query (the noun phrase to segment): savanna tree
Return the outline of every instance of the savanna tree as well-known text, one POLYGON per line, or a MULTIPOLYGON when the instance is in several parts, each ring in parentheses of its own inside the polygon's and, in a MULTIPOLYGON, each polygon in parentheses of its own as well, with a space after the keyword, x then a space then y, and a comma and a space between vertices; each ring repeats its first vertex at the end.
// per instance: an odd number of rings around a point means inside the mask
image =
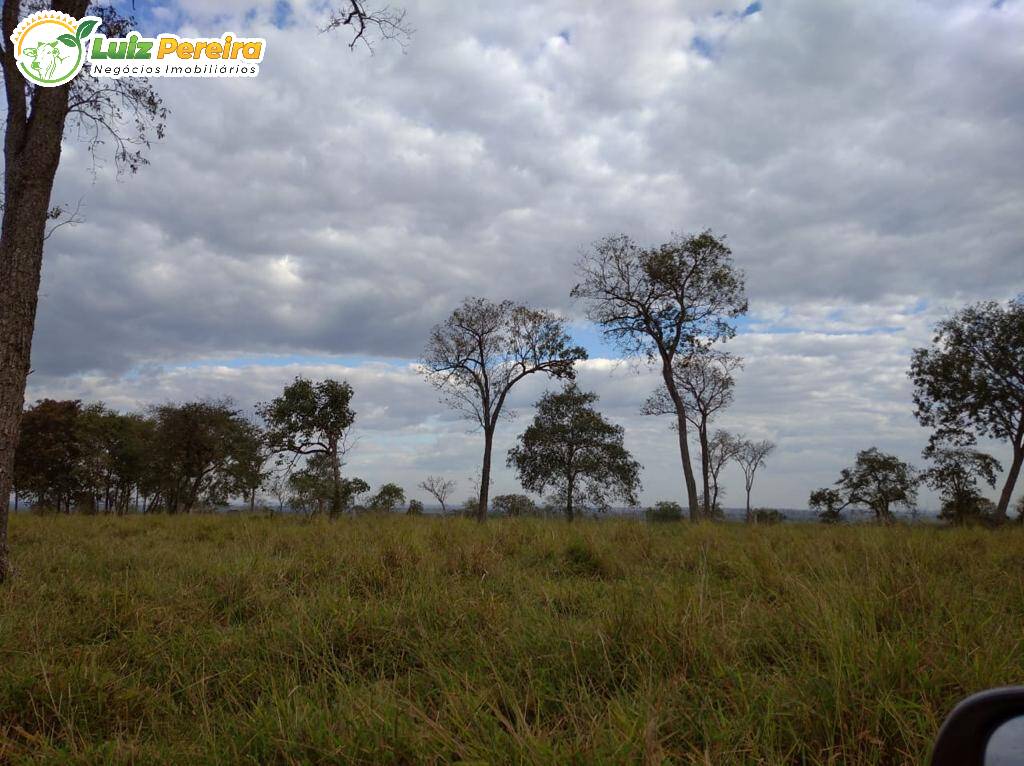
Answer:
POLYGON ((744 442, 741 438, 722 429, 717 429, 708 440, 708 468, 711 490, 711 497, 710 508, 715 512, 720 506, 720 500, 725 495, 720 485, 721 472, 727 464, 735 459, 744 442))
MULTIPOLYGON (((716 506, 718 493, 717 478, 720 466, 712 479, 712 463, 714 459, 709 431, 710 424, 717 414, 732 403, 735 381, 732 373, 742 366, 742 359, 727 353, 710 349, 706 352, 684 357, 677 357, 673 364, 673 376, 683 400, 687 421, 696 429, 700 449, 703 505, 702 512, 705 518, 710 518, 716 506)), ((661 386, 647 399, 641 413, 648 415, 676 415, 675 405, 665 387, 661 386)))
POLYGON ((394 483, 385 483, 380 488, 376 494, 369 500, 369 506, 372 510, 390 513, 397 507, 405 504, 405 493, 402 487, 394 483))
MULTIPOLYGON (((11 37, 26 12, 48 8, 81 18, 90 10, 88 0, 58 0, 51 4, 4 0, 0 18, 0 60, 5 92, 4 178, 2 228, 0 232, 0 584, 10 573, 7 527, 13 465, 30 363, 45 240, 67 211, 50 201, 65 136, 83 139, 96 162, 106 147, 113 147, 113 157, 118 166, 133 172, 146 162, 143 153, 153 136, 162 137, 167 111, 147 80, 131 79, 100 80, 81 76, 60 87, 31 86, 19 70, 11 37)), ((101 17, 108 35, 123 32, 128 23, 110 7, 92 8, 92 13, 101 17)))
POLYGON ((447 514, 447 507, 446 503, 456 489, 456 482, 453 480, 447 480, 441 477, 431 475, 418 485, 431 495, 440 505, 443 514, 447 514))
POLYGON ((535 419, 520 437, 518 444, 508 452, 508 466, 514 467, 524 488, 540 494, 551 488, 562 504, 568 521, 573 521, 577 508, 586 505, 605 509, 614 498, 634 505, 640 485, 639 477, 640 467, 624 445, 623 427, 608 422, 593 406, 599 398, 594 393, 582 391, 571 382, 562 391, 545 393, 537 403, 535 419))
POLYGON ((932 443, 923 454, 931 463, 930 467, 921 473, 921 477, 926 484, 939 493, 942 501, 940 517, 955 524, 961 524, 983 517, 993 504, 981 495, 978 486, 979 478, 993 488, 1001 466, 998 460, 985 453, 965 447, 939 446, 932 443))
POLYGON ((563 320, 550 312, 507 301, 496 303, 483 298, 468 298, 444 322, 434 327, 425 350, 420 370, 450 406, 478 424, 484 433, 484 447, 476 519, 485 521, 488 505, 493 439, 508 396, 514 386, 528 376, 540 373, 556 379, 575 379, 575 362, 588 358, 585 349, 572 344, 563 320))
POLYGON ((610 236, 598 242, 577 264, 580 280, 571 295, 588 300, 588 317, 602 328, 605 337, 617 345, 625 356, 644 358, 658 366, 675 415, 685 487, 691 520, 699 519, 701 509, 689 451, 687 405, 675 378, 676 359, 688 359, 706 351, 713 343, 734 337, 735 329, 730 321, 747 311, 743 273, 733 266, 730 248, 709 230, 699 234, 678 236, 659 246, 644 249, 626 235, 610 236))
POLYGON ((914 468, 897 457, 873 447, 858 453, 853 467, 843 469, 834 489, 826 488, 813 492, 810 501, 811 507, 828 513, 830 521, 837 519, 846 507, 864 507, 871 510, 878 521, 888 522, 893 519, 892 506, 913 508, 916 502, 919 478, 914 468))
POLYGON ((990 301, 970 305, 937 325, 931 348, 915 349, 909 374, 914 386, 915 414, 922 425, 934 428, 933 443, 948 442, 970 447, 981 437, 1010 443, 1012 457, 995 512, 998 519, 1005 520, 1014 489, 1024 463, 1024 295, 1004 305, 990 301))
POLYGON ((345 500, 341 474, 343 459, 349 448, 348 435, 357 414, 350 407, 354 389, 346 382, 327 379, 315 383, 300 376, 284 389, 281 395, 270 402, 257 404, 257 411, 266 424, 266 441, 275 452, 291 454, 294 461, 301 456, 323 455, 329 466, 332 490, 330 511, 333 518, 344 510, 345 500))
POLYGON ((739 465, 744 475, 744 479, 746 495, 746 521, 751 521, 751 497, 752 487, 758 470, 763 467, 769 455, 775 450, 776 446, 773 442, 766 440, 754 441, 741 439, 734 454, 734 458, 739 465))

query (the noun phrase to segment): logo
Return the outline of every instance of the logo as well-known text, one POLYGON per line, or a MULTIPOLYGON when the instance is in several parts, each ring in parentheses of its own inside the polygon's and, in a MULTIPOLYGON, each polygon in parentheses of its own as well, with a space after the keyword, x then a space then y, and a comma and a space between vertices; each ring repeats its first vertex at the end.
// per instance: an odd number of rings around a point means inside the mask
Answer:
POLYGON ((155 38, 144 37, 133 30, 124 38, 109 38, 95 31, 102 19, 91 16, 78 20, 62 12, 38 11, 23 20, 11 36, 18 67, 31 83, 46 87, 60 86, 74 78, 88 62, 92 77, 256 77, 263 58, 266 43, 263 38, 239 38, 229 32, 217 38, 182 38, 172 34, 163 34, 155 38))
POLYGON ((66 13, 51 11, 39 11, 30 15, 20 23, 11 36, 16 61, 24 76, 32 83, 46 87, 55 87, 65 84, 77 75, 83 67, 86 57, 85 42, 102 19, 95 17, 86 17, 78 21, 66 13))

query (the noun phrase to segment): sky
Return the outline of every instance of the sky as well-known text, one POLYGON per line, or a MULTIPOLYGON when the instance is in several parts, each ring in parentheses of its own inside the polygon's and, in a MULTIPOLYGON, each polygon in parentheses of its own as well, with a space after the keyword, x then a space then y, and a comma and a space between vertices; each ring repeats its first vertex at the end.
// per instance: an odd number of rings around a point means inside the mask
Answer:
MULTIPOLYGON (((600 411, 625 428, 627 445, 644 467, 642 500, 682 499, 678 449, 667 419, 639 415, 657 372, 616 356, 571 297, 575 261, 601 236, 622 232, 647 245, 708 228, 726 237, 747 282, 750 311, 728 349, 745 357, 734 404, 715 425, 779 445, 754 487, 754 505, 804 508, 810 490, 832 483, 860 449, 876 446, 919 465, 928 434, 914 419, 907 369, 911 350, 928 342, 935 323, 971 300, 1006 300, 1024 291, 1024 1, 842 0, 567 2, 407 2, 408 43, 349 49, 347 31, 320 33, 326 10, 321 2, 163 0, 137 4, 141 32, 217 36, 225 32, 264 36, 268 43, 259 77, 247 80, 162 80, 157 86, 170 112, 166 136, 146 153, 151 164, 135 175, 118 175, 109 158, 96 169, 85 145, 68 136, 53 202, 82 202, 83 223, 58 229, 47 245, 28 397, 98 399, 123 410, 202 397, 231 396, 242 408, 273 397, 296 376, 345 378, 355 387, 356 443, 345 471, 373 484, 398 481, 412 498, 429 499, 415 486, 430 473, 456 479, 459 499, 474 492, 483 437, 444 405, 415 371, 428 331, 468 295, 513 299, 560 312, 592 356, 578 371, 581 385, 600 394, 600 411)), ((535 376, 517 388, 496 439, 494 493, 521 491, 503 456, 530 419, 534 400, 553 383, 535 376)), ((725 478, 727 506, 743 505, 743 482, 732 468, 725 478)))

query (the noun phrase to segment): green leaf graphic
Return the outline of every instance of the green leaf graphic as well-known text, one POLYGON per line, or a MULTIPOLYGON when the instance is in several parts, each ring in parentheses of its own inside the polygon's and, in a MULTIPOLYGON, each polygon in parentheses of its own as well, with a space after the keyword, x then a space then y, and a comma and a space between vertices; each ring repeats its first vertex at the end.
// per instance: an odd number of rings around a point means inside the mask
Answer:
POLYGON ((99 22, 95 20, 90 19, 82 22, 76 29, 76 35, 79 40, 82 40, 90 34, 99 22))
POLYGON ((57 39, 61 42, 70 47, 78 47, 78 40, 73 36, 69 34, 65 33, 60 35, 57 39))

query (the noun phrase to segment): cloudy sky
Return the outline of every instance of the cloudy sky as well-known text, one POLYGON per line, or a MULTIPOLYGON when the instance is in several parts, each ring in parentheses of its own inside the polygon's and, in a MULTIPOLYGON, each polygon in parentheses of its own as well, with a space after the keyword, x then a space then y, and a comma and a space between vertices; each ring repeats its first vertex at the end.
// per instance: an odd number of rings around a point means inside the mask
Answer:
MULTIPOLYGON (((320 34, 321 3, 158 0, 139 19, 142 31, 217 36, 226 31, 263 35, 269 42, 259 78, 251 80, 164 80, 158 86, 171 112, 166 139, 149 151, 150 167, 118 179, 109 163, 95 177, 84 146, 68 140, 54 201, 83 201, 84 224, 60 229, 48 242, 29 395, 100 399, 125 410, 170 400, 229 395, 242 405, 271 397, 296 375, 346 378, 356 389, 358 443, 347 470, 373 483, 396 480, 410 490, 430 472, 458 479, 460 497, 470 494, 483 440, 440 403, 412 368, 430 329, 466 295, 516 299, 563 312, 593 357, 581 370, 582 384, 600 393, 603 412, 626 428, 628 445, 644 465, 644 500, 681 497, 678 452, 666 421, 637 414, 655 381, 649 372, 617 362, 569 296, 576 257, 601 235, 622 231, 647 244, 709 227, 726 236, 747 279, 751 310, 731 348, 746 358, 734 405, 719 424, 780 445, 755 489, 755 504, 802 508, 811 489, 831 482, 858 450, 874 445, 916 462, 928 436, 914 421, 906 372, 910 349, 927 341, 934 322, 969 300, 1010 298, 1024 290, 1024 1, 810 0, 466 3, 410 0, 404 6, 415 33, 406 48, 381 42, 373 54, 348 48, 345 33, 320 34)), ((547 382, 533 379, 513 397, 518 417, 500 428, 497 455, 503 456, 547 382)), ((494 491, 515 491, 515 478, 501 465, 494 491)), ((742 483, 729 474, 727 504, 742 504, 742 483)))

